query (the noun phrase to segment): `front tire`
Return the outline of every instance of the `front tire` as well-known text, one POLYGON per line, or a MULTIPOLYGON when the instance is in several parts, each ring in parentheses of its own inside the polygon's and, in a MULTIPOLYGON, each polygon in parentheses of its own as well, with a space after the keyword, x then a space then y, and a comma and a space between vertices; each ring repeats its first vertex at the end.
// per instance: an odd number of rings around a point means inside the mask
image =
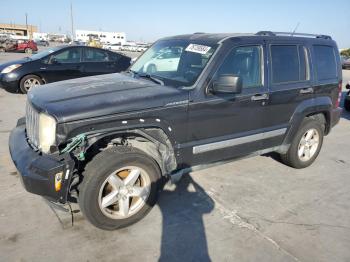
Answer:
POLYGON ((20 91, 24 94, 28 93, 28 92, 31 88, 35 86, 42 85, 43 83, 42 79, 39 77, 35 75, 26 75, 21 79, 19 87, 20 87, 20 91))
POLYGON ((318 155, 321 149, 323 141, 324 132, 324 128, 320 122, 314 119, 310 118, 305 118, 302 123, 300 128, 294 138, 287 153, 281 155, 282 162, 289 166, 293 167, 298 169, 308 167, 314 162, 318 155))
POLYGON ((150 157, 141 151, 131 147, 118 146, 106 150, 100 153, 91 160, 87 165, 83 174, 83 180, 79 187, 79 205, 82 212, 89 222, 99 228, 106 230, 113 230, 127 226, 137 222, 145 216, 157 201, 158 185, 161 175, 160 170, 156 162, 150 157))

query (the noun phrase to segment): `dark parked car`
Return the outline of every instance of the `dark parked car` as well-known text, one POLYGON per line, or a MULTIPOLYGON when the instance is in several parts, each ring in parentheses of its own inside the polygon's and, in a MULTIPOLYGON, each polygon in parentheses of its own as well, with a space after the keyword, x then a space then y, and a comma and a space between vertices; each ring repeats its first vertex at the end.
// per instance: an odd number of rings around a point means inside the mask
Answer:
POLYGON ((15 92, 20 91, 26 94, 31 87, 48 83, 64 80, 87 76, 120 72, 126 70, 130 65, 130 57, 129 57, 106 50, 83 46, 61 46, 51 48, 30 57, 15 61, 13 61, 0 65, 0 85, 9 91, 15 92))
POLYGON ((37 40, 35 41, 38 46, 45 46, 46 47, 50 45, 48 41, 44 40, 37 40))
POLYGON ((203 34, 183 35, 161 39, 154 44, 135 62, 127 73, 96 76, 60 82, 34 88, 28 94, 26 117, 18 120, 17 126, 11 133, 9 143, 12 158, 28 191, 45 197, 54 203, 78 202, 82 212, 91 223, 102 229, 112 230, 132 224, 144 217, 156 202, 158 190, 164 177, 179 177, 191 167, 229 159, 273 152, 279 153, 284 163, 295 168, 304 168, 312 164, 320 152, 324 138, 339 121, 341 112, 339 105, 341 95, 342 77, 341 65, 337 45, 329 36, 317 35, 281 36, 282 33, 260 32, 252 35, 232 34, 203 34), (159 63, 151 75, 146 70, 156 53, 175 53, 180 56, 172 67, 159 63))

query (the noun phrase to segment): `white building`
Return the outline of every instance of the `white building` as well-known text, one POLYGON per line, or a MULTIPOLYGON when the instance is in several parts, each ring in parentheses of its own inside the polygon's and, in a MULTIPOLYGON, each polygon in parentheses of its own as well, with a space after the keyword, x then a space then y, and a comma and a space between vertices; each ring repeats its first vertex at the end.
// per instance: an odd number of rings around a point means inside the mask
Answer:
POLYGON ((119 44, 124 45, 126 42, 126 34, 123 32, 104 32, 100 31, 80 30, 76 30, 75 35, 75 40, 86 42, 89 40, 89 36, 94 37, 92 38, 99 39, 102 43, 109 44, 116 44, 121 43, 119 44))

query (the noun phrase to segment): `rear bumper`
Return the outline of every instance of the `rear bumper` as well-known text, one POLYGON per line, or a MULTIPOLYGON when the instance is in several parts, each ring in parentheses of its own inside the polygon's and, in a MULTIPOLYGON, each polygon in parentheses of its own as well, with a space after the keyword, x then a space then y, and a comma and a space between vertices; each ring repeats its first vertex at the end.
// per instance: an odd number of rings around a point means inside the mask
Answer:
POLYGON ((331 117, 330 122, 330 127, 333 128, 337 123, 338 125, 341 116, 342 110, 342 108, 338 107, 339 108, 332 109, 330 119, 331 117))
POLYGON ((25 189, 29 192, 43 196, 49 200, 56 202, 64 203, 67 201, 68 189, 73 171, 74 165, 74 160, 68 155, 60 156, 59 158, 37 152, 28 144, 25 132, 25 127, 23 124, 17 126, 10 134, 9 146, 11 157, 19 173, 25 189), (63 177, 61 190, 57 192, 55 190, 55 174, 63 171, 63 177))

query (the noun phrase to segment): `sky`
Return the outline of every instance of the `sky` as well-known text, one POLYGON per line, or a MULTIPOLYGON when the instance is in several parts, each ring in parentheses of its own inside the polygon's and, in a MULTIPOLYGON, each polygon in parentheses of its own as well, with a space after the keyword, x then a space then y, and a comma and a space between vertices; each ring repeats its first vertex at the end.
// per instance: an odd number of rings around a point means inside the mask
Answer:
POLYGON ((18 0, 14 1, 0 0, 0 23, 16 23, 25 24, 25 13, 28 13, 28 24, 37 25, 42 32, 70 33, 70 5, 72 1, 74 20, 74 29, 125 32, 128 40, 141 41, 154 41, 162 37, 186 33, 203 32, 214 33, 221 32, 254 33, 261 30, 280 31, 293 31, 297 24, 300 23, 297 32, 327 34, 337 41, 339 48, 350 48, 350 0, 275 0, 245 0, 241 1, 217 0, 213 1, 181 0, 131 0, 95 0, 91 1, 85 0, 34 0, 30 1, 18 0))

